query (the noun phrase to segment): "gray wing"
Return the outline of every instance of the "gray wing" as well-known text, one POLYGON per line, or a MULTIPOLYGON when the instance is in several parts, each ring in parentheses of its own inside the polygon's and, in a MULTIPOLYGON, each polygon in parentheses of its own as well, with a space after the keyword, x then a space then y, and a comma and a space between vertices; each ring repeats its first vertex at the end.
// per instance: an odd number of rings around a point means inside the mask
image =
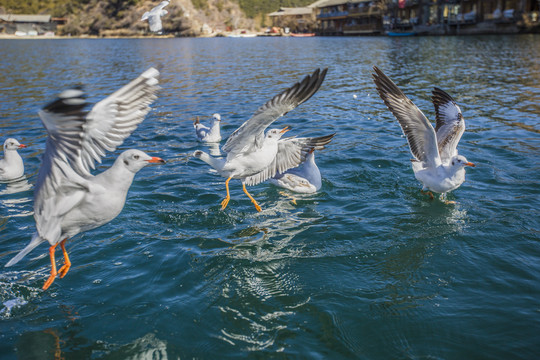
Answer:
POLYGON ((260 172, 251 176, 245 178, 244 183, 247 185, 255 185, 275 176, 278 173, 282 173, 290 169, 298 166, 305 161, 309 153, 314 150, 321 150, 331 141, 335 134, 325 136, 308 138, 294 138, 294 137, 282 139, 278 143, 278 152, 273 162, 267 167, 260 172))
POLYGON ((150 104, 157 98, 156 94, 159 88, 158 83, 159 71, 154 68, 150 68, 135 79, 95 105, 86 117, 83 136, 78 158, 76 162, 72 164, 77 172, 83 176, 89 174, 90 169, 94 169, 96 161, 100 163, 106 151, 114 151, 137 127, 144 119, 150 109, 150 104))
POLYGON ((264 130, 271 124, 279 118, 309 99, 320 87, 327 73, 327 67, 323 70, 317 69, 312 75, 308 75, 301 81, 277 95, 258 109, 249 120, 245 122, 236 130, 230 135, 222 150, 227 153, 234 154, 250 151, 254 148, 258 148, 262 144, 264 137, 264 130))
POLYGON ((440 156, 443 163, 449 162, 452 157, 457 156, 457 146, 465 130, 465 122, 459 107, 452 97, 444 91, 438 88, 434 88, 432 92, 432 99, 436 113, 436 128, 435 128, 440 156))
POLYGON ((378 93, 386 105, 398 121, 407 139, 412 154, 417 160, 425 163, 427 167, 435 167, 441 164, 437 143, 436 133, 429 121, 420 110, 380 69, 375 66, 373 77, 378 93))
POLYGON ((61 217, 83 199, 86 181, 76 174, 72 177, 66 174, 66 167, 71 169, 68 164, 77 161, 83 138, 86 119, 84 93, 79 89, 70 89, 61 93, 58 99, 44 107, 39 113, 41 119, 48 133, 45 151, 39 171, 34 194, 34 216, 38 233, 40 237, 53 243, 59 239, 61 234, 61 217))

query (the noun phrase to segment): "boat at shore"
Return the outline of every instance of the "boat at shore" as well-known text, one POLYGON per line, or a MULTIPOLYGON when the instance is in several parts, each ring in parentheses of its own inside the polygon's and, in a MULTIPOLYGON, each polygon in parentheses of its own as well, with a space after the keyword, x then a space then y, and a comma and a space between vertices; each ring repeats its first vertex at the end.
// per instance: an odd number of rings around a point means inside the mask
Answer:
POLYGON ((311 37, 315 36, 315 33, 290 33, 290 36, 293 37, 311 37))

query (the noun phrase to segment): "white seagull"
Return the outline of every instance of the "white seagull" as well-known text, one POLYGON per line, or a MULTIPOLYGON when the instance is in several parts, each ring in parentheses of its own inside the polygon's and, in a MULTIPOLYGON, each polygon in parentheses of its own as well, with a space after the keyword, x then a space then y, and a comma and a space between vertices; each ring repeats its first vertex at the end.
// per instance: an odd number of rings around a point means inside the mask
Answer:
POLYGON ((145 12, 140 20, 143 21, 148 20, 150 31, 160 33, 163 28, 161 18, 161 16, 167 15, 168 11, 163 9, 171 2, 167 1, 162 1, 161 3, 149 11, 145 12))
POLYGON ((315 162, 314 149, 312 149, 308 154, 305 161, 301 163, 298 167, 287 170, 283 173, 279 173, 269 180, 272 184, 289 190, 295 192, 309 194, 317 192, 321 188, 322 184, 321 174, 319 169, 315 162))
POLYGON ((159 71, 151 67, 131 82, 96 104, 90 112, 82 111, 87 104, 81 89, 72 89, 62 92, 57 100, 46 106, 38 113, 48 133, 45 151, 39 171, 34 194, 34 215, 37 231, 30 242, 23 250, 7 263, 6 267, 12 266, 38 245, 46 241, 50 244, 49 253, 52 267, 50 276, 43 286, 44 291, 52 284, 57 274, 61 277, 65 276, 71 265, 65 246, 65 241, 81 232, 96 228, 113 220, 122 210, 131 184, 136 173, 150 163, 164 163, 162 159, 150 156, 139 150, 128 150, 123 152, 109 169, 95 176, 89 172, 95 167, 95 161, 100 162, 106 151, 114 151, 138 127, 150 109, 150 104, 156 99, 159 71), (64 257, 64 264, 57 273, 55 259, 55 248, 60 244, 64 257))
POLYGON ((220 142, 222 138, 220 132, 220 126, 221 118, 220 114, 216 113, 212 115, 212 121, 209 128, 206 126, 200 123, 198 116, 194 122, 194 127, 196 135, 197 140, 203 142, 211 143, 215 143, 220 142))
POLYGON ((222 149, 227 155, 226 159, 213 158, 203 151, 198 150, 194 152, 194 156, 209 164, 222 176, 227 178, 225 183, 227 194, 221 205, 224 210, 230 200, 229 187, 229 181, 234 178, 242 180, 243 190, 253 203, 258 212, 262 210, 255 200, 248 192, 245 185, 256 185, 272 177, 277 173, 282 173, 291 168, 298 166, 305 160, 308 153, 314 149, 323 149, 331 140, 334 134, 315 138, 298 138, 292 137, 281 139, 282 134, 288 131, 288 126, 281 130, 271 129, 265 135, 264 130, 276 120, 309 99, 320 87, 325 77, 327 69, 321 70, 317 69, 312 75, 308 75, 301 81, 277 95, 257 110, 252 117, 233 132, 222 149))
MULTIPOLYGON (((423 184, 423 191, 430 190, 441 194, 441 199, 446 201, 445 193, 457 189, 465 180, 465 166, 476 166, 463 156, 457 154, 457 146, 465 128, 465 123, 460 109, 450 95, 438 88, 434 88, 432 98, 436 113, 436 128, 434 129, 430 122, 421 111, 381 70, 375 66, 373 77, 379 95, 398 121, 407 139, 413 157, 412 166, 416 178, 423 184)), ((430 192, 430 197, 434 196, 430 192)))
POLYGON ((0 181, 7 181, 21 178, 24 174, 24 166, 23 161, 17 150, 22 148, 26 148, 26 145, 20 144, 15 138, 9 138, 5 140, 3 147, 4 151, 4 158, 0 160, 0 181))

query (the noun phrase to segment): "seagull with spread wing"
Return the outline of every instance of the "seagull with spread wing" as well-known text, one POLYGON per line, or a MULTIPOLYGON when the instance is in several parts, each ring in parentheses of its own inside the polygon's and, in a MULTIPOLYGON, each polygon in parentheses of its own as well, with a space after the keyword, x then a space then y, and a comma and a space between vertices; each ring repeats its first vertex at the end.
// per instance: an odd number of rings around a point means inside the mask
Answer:
POLYGON ((159 88, 158 83, 159 71, 151 67, 134 80, 98 103, 89 112, 83 111, 87 104, 83 91, 79 89, 70 89, 61 93, 58 99, 47 105, 38 113, 48 133, 45 151, 39 171, 34 194, 34 215, 37 231, 30 242, 23 250, 7 263, 6 267, 14 265, 39 244, 46 241, 50 244, 49 252, 52 269, 48 279, 43 286, 44 291, 52 284, 56 276, 64 277, 71 265, 65 246, 66 240, 81 232, 93 229, 110 222, 122 211, 128 191, 136 173, 150 163, 165 163, 162 159, 150 156, 139 150, 128 150, 123 152, 109 169, 95 176, 89 172, 95 167, 95 161, 100 162, 106 151, 114 151, 133 132, 146 116, 159 88), (57 272, 55 258, 55 249, 60 244, 64 258, 64 264, 57 272))
POLYGON ((306 155, 306 160, 297 167, 289 169, 283 173, 278 173, 268 181, 275 185, 289 190, 294 192, 308 194, 316 193, 322 187, 322 180, 320 171, 315 161, 314 148, 306 155))
POLYGON ((301 81, 277 95, 258 109, 253 116, 232 133, 221 150, 227 154, 226 159, 214 158, 202 151, 198 150, 194 152, 194 156, 209 164, 222 176, 227 178, 225 183, 227 195, 221 204, 222 210, 226 208, 230 199, 229 184, 230 179, 241 179, 244 192, 253 203, 257 211, 261 211, 260 206, 247 190, 245 185, 255 185, 271 178, 278 173, 282 173, 289 169, 300 165, 311 151, 322 149, 329 143, 335 134, 320 137, 302 138, 290 137, 281 139, 282 135, 289 130, 288 126, 281 130, 274 129, 264 132, 273 122, 310 98, 320 87, 327 73, 327 69, 321 70, 317 69, 312 75, 308 75, 301 81))
POLYGON ((167 1, 162 1, 160 4, 153 8, 149 11, 145 12, 140 20, 143 21, 148 20, 150 30, 153 32, 160 33, 163 28, 162 24, 161 17, 169 13, 168 11, 163 9, 171 2, 167 1))
POLYGON ((4 151, 4 158, 0 160, 0 181, 8 181, 17 179, 21 178, 24 174, 24 164, 22 159, 17 150, 24 148, 27 146, 19 143, 15 138, 9 138, 5 140, 3 147, 4 151))
POLYGON ((423 185, 423 191, 428 189, 441 194, 441 199, 445 199, 445 193, 456 189, 465 181, 465 166, 476 166, 461 155, 458 155, 457 146, 465 129, 465 122, 459 107, 453 98, 441 89, 434 88, 432 98, 436 114, 436 128, 434 129, 430 122, 421 111, 380 69, 375 66, 373 76, 377 90, 386 105, 397 119, 407 139, 413 157, 412 166, 415 176, 423 185))

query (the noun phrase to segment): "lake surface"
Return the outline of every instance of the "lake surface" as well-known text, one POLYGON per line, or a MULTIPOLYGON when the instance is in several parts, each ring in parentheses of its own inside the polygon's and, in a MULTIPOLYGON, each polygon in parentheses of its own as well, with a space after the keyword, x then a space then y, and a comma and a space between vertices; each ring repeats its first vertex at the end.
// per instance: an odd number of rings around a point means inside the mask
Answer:
POLYGON ((537 359, 540 348, 540 35, 510 36, 387 38, 113 39, 1 40, 0 83, 0 138, 14 137, 29 147, 20 151, 25 163, 28 183, 19 191, 0 183, 0 359, 49 359, 236 358, 383 359, 537 359), (134 147, 168 160, 167 165, 144 168, 136 177, 123 212, 112 223, 74 237, 67 246, 73 266, 65 278, 56 280, 48 291, 40 290, 50 270, 47 244, 40 245, 16 266, 4 269, 3 265, 28 243, 35 230, 31 184, 35 183, 47 136, 36 112, 69 85, 83 84, 93 104, 131 80, 150 66, 162 66, 161 91, 148 117, 114 154, 108 154, 99 170, 108 167, 122 150, 134 147), (264 102, 321 66, 330 68, 321 89, 308 101, 276 122, 273 127, 293 126, 290 135, 317 136, 337 132, 332 144, 315 155, 323 176, 323 188, 315 195, 294 195, 265 183, 249 189, 264 210, 257 213, 236 179, 230 182, 232 199, 225 211, 219 209, 225 194, 224 180, 191 153, 210 148, 195 141, 192 123, 196 116, 222 115, 224 139, 264 102), (435 85, 449 92, 460 105, 468 126, 458 150, 478 167, 467 169, 466 183, 447 196, 458 204, 448 205, 423 195, 410 166, 411 155, 398 123, 378 97, 370 76, 373 64, 385 71, 431 120, 435 118, 430 92, 435 85))

